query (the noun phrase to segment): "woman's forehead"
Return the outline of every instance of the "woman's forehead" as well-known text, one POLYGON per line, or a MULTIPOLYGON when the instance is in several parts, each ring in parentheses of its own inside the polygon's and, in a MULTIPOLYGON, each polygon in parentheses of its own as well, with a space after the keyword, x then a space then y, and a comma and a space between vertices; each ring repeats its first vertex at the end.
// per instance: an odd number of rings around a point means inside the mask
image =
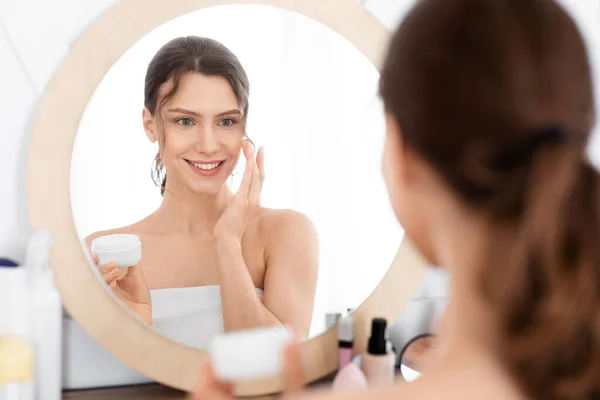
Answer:
MULTIPOLYGON (((192 111, 201 114, 217 114, 234 109, 239 109, 238 100, 228 80, 221 76, 209 76, 194 72, 183 73, 180 79, 178 87, 175 93, 165 104, 165 108, 180 108, 192 111)), ((165 95, 173 86, 173 79, 161 86, 161 97, 165 95)))

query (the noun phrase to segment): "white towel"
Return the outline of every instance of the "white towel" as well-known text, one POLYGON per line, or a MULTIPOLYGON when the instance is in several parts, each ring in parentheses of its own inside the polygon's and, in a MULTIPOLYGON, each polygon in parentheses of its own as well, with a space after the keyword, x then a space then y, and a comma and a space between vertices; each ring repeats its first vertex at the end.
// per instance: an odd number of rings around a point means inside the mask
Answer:
MULTIPOLYGON (((152 302, 153 325, 156 330, 168 338, 184 345, 199 349, 206 349, 211 339, 216 335, 224 332, 220 290, 219 285, 195 287, 159 289, 150 291, 152 302)), ((256 288, 257 296, 262 300, 263 290, 256 288)))

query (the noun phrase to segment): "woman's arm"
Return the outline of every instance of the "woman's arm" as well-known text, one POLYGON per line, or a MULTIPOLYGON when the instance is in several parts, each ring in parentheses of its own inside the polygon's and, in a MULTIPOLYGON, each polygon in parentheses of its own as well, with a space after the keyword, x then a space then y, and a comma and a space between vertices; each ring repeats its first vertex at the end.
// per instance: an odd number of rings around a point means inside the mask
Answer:
POLYGON ((217 255, 220 263, 222 304, 225 330, 227 331, 282 324, 291 327, 298 339, 305 339, 309 333, 315 298, 318 269, 318 243, 316 231, 310 220, 302 214, 292 211, 281 211, 264 223, 264 229, 267 234, 267 246, 265 250, 266 268, 264 293, 262 303, 256 294, 253 282, 243 258, 240 241, 234 239, 216 241, 217 255))

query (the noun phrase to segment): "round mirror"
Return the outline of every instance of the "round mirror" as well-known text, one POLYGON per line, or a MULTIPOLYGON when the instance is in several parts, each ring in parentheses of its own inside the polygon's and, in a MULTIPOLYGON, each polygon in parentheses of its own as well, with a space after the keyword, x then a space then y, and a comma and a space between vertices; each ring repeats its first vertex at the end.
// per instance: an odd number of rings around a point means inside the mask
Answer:
MULTIPOLYGON (((127 365, 164 384, 186 390, 194 388, 208 353, 201 350, 215 333, 242 328, 284 323, 293 327, 298 336, 309 339, 300 344, 308 383, 335 371, 337 336, 334 328, 322 334, 332 316, 352 310, 358 321, 368 321, 376 315, 392 319, 408 302, 424 271, 422 258, 402 236, 387 202, 379 165, 384 130, 381 106, 377 98, 377 71, 390 34, 365 8, 351 0, 234 0, 176 0, 154 3, 150 8, 145 0, 124 0, 105 13, 74 45, 41 98, 31 140, 28 170, 28 202, 31 227, 50 229, 56 241, 50 259, 66 310, 96 342, 127 365), (267 149, 260 157, 266 177, 262 186, 260 207, 264 214, 291 217, 278 224, 264 224, 248 235, 246 224, 221 224, 220 233, 238 232, 244 239, 227 264, 216 258, 233 252, 216 252, 211 218, 196 218, 196 207, 207 203, 192 201, 194 207, 173 208, 188 219, 168 215, 150 231, 138 226, 177 194, 172 185, 186 180, 194 171, 194 189, 216 189, 234 197, 242 185, 246 157, 240 150, 247 137, 256 145, 245 148, 254 181, 262 182, 253 164, 260 146, 267 149), (162 98, 165 92, 145 89, 145 74, 154 55, 172 39, 192 36, 212 41, 241 66, 230 80, 217 73, 179 75, 180 85, 169 101, 181 101, 178 107, 165 107, 167 113, 187 111, 189 115, 167 119, 163 138, 152 98, 162 98), (144 285, 141 291, 152 307, 145 319, 131 304, 125 284, 136 270, 144 285), (237 145, 215 158, 204 157, 222 141, 226 127, 237 145), (226 326, 231 314, 245 315, 249 306, 257 318, 236 326, 226 326), (119 260, 112 282, 101 275, 101 266, 119 260), (175 140, 168 130, 173 128, 192 130, 175 140), (191 231, 205 234, 197 241, 185 236, 191 231), (177 226, 179 236, 164 231, 169 227, 177 226), (242 94, 249 85, 248 110, 242 94), (199 221, 208 229, 197 231, 199 221)), ((272 393, 282 389, 282 381, 237 382, 235 393, 244 396, 272 393)), ((358 323, 355 332, 357 354, 365 350, 368 324, 358 323)), ((256 198, 258 185, 244 186, 256 198)), ((169 65, 151 71, 170 71, 169 65)), ((232 245, 232 241, 222 240, 218 244, 232 245)), ((161 81, 159 73, 150 80, 161 81)))
POLYGON ((435 353, 436 343, 437 339, 435 335, 431 334, 423 334, 414 338, 406 344, 400 355, 400 372, 405 381, 410 382, 416 380, 427 367, 435 353))
POLYGON ((278 323, 291 324, 300 338, 312 337, 325 331, 326 314, 358 307, 380 282, 394 257, 403 234, 389 206, 379 167, 385 132, 384 114, 378 95, 379 72, 359 50, 332 29, 312 19, 287 10, 258 5, 230 5, 202 9, 171 20, 142 37, 120 57, 99 83, 80 121, 71 161, 71 203, 78 236, 87 247, 113 234, 135 234, 141 239, 141 259, 135 268, 110 275, 106 257, 99 266, 106 288, 159 332, 180 343, 203 350, 213 335, 224 330, 223 319, 231 328, 278 323), (259 211, 265 217, 250 219, 243 236, 241 265, 224 265, 212 240, 213 229, 242 183, 246 162, 239 149, 245 136, 258 148, 264 146, 264 180, 259 211), (172 98, 162 106, 163 138, 157 141, 147 124, 158 123, 155 109, 146 115, 143 110, 153 96, 161 96, 169 82, 153 86, 152 75, 171 76, 163 69, 187 67, 172 98), (222 304, 238 304, 253 293, 238 289, 250 280, 266 312, 275 318, 238 319, 222 304), (249 85, 247 114, 231 112, 241 107, 238 87, 225 80, 245 71, 249 85), (210 68, 211 61, 237 58, 242 68, 210 68), (181 37, 189 38, 158 54, 164 59, 149 63, 167 42, 181 37), (208 48, 209 39, 218 41, 230 54, 223 56, 208 48), (155 160, 162 155, 161 171, 155 171, 155 160), (192 64, 204 57, 207 61, 196 70, 192 64), (302 216, 315 230, 303 228, 302 216), (218 162, 214 173, 205 169, 218 162), (187 56, 178 56, 177 51, 190 52, 187 56))

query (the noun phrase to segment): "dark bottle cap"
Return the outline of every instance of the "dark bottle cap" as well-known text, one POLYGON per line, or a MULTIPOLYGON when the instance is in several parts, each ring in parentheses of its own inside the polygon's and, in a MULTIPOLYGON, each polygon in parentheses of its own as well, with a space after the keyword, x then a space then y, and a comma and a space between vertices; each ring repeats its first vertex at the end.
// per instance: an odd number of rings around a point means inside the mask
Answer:
POLYGON ((5 258, 0 258, 0 267, 18 267, 18 265, 15 261, 5 258))
POLYGON ((372 320, 372 325, 371 336, 369 340, 368 347, 368 353, 374 355, 383 355, 387 354, 386 332, 387 324, 387 320, 380 318, 376 318, 372 320))

